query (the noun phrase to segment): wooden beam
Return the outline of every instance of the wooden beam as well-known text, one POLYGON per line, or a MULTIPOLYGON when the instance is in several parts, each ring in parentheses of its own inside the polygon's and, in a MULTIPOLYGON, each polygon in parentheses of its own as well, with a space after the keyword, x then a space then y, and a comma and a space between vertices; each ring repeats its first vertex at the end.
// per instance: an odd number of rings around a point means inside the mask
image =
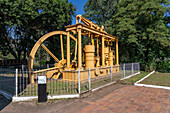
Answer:
POLYGON ((50 50, 43 44, 41 42, 41 46, 54 58, 57 62, 59 62, 58 58, 54 56, 50 50))
POLYGON ((119 65, 119 60, 118 55, 119 57, 118 52, 118 40, 116 40, 116 65, 119 65))
POLYGON ((81 69, 82 67, 82 48, 81 43, 82 45, 81 38, 82 38, 81 33, 81 28, 78 28, 78 68, 81 69))
POLYGON ((60 34, 60 39, 61 45, 61 49, 62 61, 64 58, 64 54, 63 45, 63 41, 62 34, 60 34))
POLYGON ((67 35, 67 68, 70 68, 70 32, 68 30, 67 35))
POLYGON ((104 60, 105 56, 104 58, 104 37, 102 37, 102 66, 104 66, 105 65, 104 60))

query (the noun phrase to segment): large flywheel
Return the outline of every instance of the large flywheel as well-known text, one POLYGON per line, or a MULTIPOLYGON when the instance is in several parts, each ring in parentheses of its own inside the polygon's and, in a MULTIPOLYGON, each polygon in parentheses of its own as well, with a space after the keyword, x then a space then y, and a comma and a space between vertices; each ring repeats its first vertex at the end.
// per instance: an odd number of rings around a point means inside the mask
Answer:
MULTIPOLYGON (((61 75, 65 65, 66 65, 66 59, 64 59, 64 55, 63 42, 63 35, 66 35, 67 37, 67 32, 61 31, 55 31, 51 32, 41 37, 36 43, 32 49, 29 57, 28 68, 28 69, 30 73, 30 82, 33 83, 34 83, 34 79, 33 74, 40 73, 45 71, 47 75, 47 78, 51 78, 51 77, 55 79, 56 79, 61 75), (55 67, 50 68, 36 71, 33 72, 33 66, 35 55, 37 51, 40 46, 44 49, 45 49, 45 51, 58 63, 55 63, 55 67), (44 41, 49 38, 55 35, 60 35, 61 51, 61 55, 62 59, 60 60, 43 44, 44 41), (56 74, 54 76, 54 73, 58 73, 56 74)), ((70 66, 74 67, 76 66, 76 62, 77 50, 77 40, 73 35, 69 34, 70 38, 75 41, 74 58, 72 62, 72 65, 70 66)))

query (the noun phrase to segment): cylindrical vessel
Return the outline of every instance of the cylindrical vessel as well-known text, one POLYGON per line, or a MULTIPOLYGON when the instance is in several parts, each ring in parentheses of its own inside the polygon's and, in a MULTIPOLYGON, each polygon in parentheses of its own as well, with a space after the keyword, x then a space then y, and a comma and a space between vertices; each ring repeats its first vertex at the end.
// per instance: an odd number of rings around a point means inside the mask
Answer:
POLYGON ((94 68, 94 58, 95 46, 93 45, 85 45, 85 68, 88 69, 90 68, 88 67, 93 68, 94 68))

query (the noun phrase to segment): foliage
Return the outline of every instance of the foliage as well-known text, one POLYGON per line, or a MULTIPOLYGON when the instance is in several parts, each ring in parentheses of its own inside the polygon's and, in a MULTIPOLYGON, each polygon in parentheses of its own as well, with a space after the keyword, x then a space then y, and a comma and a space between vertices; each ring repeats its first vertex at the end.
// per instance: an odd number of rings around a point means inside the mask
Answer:
POLYGON ((4 56, 2 52, 0 50, 0 60, 9 59, 14 59, 14 57, 10 54, 4 56))
POLYGON ((169 18, 169 13, 170 9, 168 0, 111 0, 88 0, 85 6, 85 12, 84 16, 85 16, 94 21, 98 24, 104 24, 106 31, 110 34, 112 34, 119 37, 119 43, 120 61, 123 62, 135 62, 139 61, 142 65, 141 67, 147 71, 152 71, 150 70, 156 69, 156 60, 163 60, 170 57, 169 49, 170 45, 170 30, 168 24, 170 19, 169 18), (107 8, 107 4, 112 4, 112 7, 108 6, 107 8), (110 14, 110 10, 112 11, 110 14))
POLYGON ((170 73, 170 60, 169 59, 165 59, 163 62, 163 60, 159 61, 158 60, 156 64, 157 70, 159 70, 161 72, 166 72, 170 73))
POLYGON ((43 59, 41 62, 40 60, 40 65, 45 65, 46 63, 45 59, 44 61, 43 59))
POLYGON ((85 12, 84 16, 87 18, 88 18, 93 21, 95 21, 98 25, 102 25, 106 23, 106 21, 110 19, 112 16, 113 14, 114 16, 116 9, 115 11, 115 7, 118 3, 118 0, 88 0, 84 7, 85 12))
POLYGON ((20 59, 22 55, 25 59, 28 54, 30 50, 35 43, 40 37, 41 36, 51 31, 56 30, 63 30, 65 25, 71 24, 72 16, 74 16, 74 14, 75 8, 74 8, 72 3, 68 3, 68 1, 66 0, 0 0, 0 24, 1 22, 0 29, 1 29, 0 34, 0 50, 2 50, 4 54, 6 54, 11 53, 15 58, 16 59, 20 59))

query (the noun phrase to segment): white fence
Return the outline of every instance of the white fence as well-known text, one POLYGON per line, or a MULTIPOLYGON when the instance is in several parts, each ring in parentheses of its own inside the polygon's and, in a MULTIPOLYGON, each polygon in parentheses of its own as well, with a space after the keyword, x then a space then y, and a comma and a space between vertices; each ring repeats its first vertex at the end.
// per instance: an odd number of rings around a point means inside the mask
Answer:
POLYGON ((38 76, 44 75, 48 75, 47 78, 47 93, 49 98, 66 98, 77 97, 81 94, 88 91, 92 90, 97 89, 108 84, 113 83, 117 80, 128 78, 136 74, 139 74, 140 70, 140 68, 139 63, 127 63, 123 64, 120 64, 120 66, 110 66, 102 68, 102 67, 98 68, 98 72, 102 73, 102 70, 106 70, 104 75, 100 76, 94 74, 96 70, 96 68, 92 69, 75 70, 69 71, 62 70, 62 73, 66 73, 62 75, 57 68, 52 69, 41 72, 37 71, 39 70, 34 70, 33 72, 29 72, 26 70, 19 69, 13 70, 3 69, 5 68, 0 68, 0 93, 3 94, 5 93, 10 95, 14 97, 14 99, 25 98, 37 98, 38 94, 38 76), (30 83, 29 78, 30 73, 32 74, 34 79, 34 83, 30 83))

